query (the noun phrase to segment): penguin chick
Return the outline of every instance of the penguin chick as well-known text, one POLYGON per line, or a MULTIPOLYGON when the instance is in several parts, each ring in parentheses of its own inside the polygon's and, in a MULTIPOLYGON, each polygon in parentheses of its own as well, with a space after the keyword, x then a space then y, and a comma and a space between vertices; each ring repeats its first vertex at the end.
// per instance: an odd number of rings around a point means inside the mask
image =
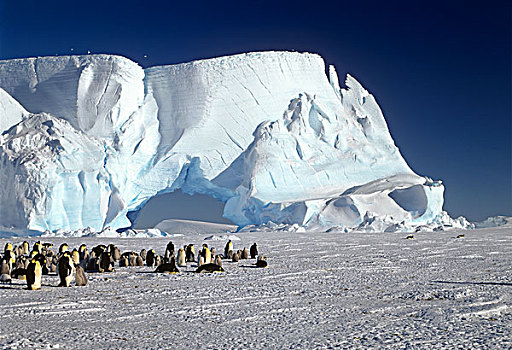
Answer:
POLYGON ((222 267, 212 263, 208 263, 210 264, 205 264, 198 267, 195 272, 200 273, 209 273, 220 272, 224 272, 224 270, 222 267))
POLYGON ((42 270, 41 265, 39 261, 35 259, 32 259, 27 269, 26 279, 27 283, 27 288, 30 290, 37 290, 41 288, 42 270))
POLYGON ((233 254, 232 257, 232 262, 238 262, 240 259, 240 251, 237 251, 239 252, 233 254))
POLYGON ((248 250, 244 247, 244 249, 243 249, 241 254, 240 259, 249 259, 249 254, 248 250))
POLYGON ((88 281, 84 270, 81 265, 75 265, 75 282, 76 286, 84 286, 86 285, 88 281))
POLYGON ((259 256, 256 263, 256 267, 260 268, 264 268, 268 267, 268 262, 267 264, 266 257, 262 255, 260 256, 259 256))
POLYGON ((98 269, 100 273, 107 272, 112 272, 113 270, 111 265, 113 265, 113 260, 110 254, 106 250, 101 253, 101 254, 99 258, 98 265, 98 269))
POLYGON ((73 259, 70 253, 66 250, 60 258, 58 262, 58 273, 60 278, 60 282, 59 287, 69 287, 71 284, 75 270, 73 259))
POLYGON ((142 249, 140 252, 140 256, 145 262, 147 254, 147 253, 145 249, 142 249))
POLYGON ((254 243, 250 248, 250 253, 251 259, 255 259, 258 254, 258 248, 256 243, 254 243))
POLYGON ((25 268, 17 268, 13 270, 11 274, 12 278, 15 278, 21 280, 26 280, 27 269, 25 268))

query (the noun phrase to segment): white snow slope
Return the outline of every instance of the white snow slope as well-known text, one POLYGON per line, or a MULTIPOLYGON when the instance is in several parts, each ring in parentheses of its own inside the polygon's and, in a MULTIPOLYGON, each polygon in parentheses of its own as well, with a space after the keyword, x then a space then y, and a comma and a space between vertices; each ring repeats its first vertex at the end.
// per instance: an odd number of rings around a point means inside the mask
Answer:
MULTIPOLYGON (((12 285, 0 285, 2 308, 0 327, 0 348, 13 349, 67 348, 152 349, 186 348, 193 349, 370 349, 512 349, 512 237, 510 227, 463 231, 466 237, 456 238, 460 230, 413 234, 415 239, 406 239, 403 233, 300 233, 278 232, 239 233, 240 241, 233 240, 235 250, 257 242, 261 253, 268 257, 268 269, 251 268, 255 260, 222 263, 227 272, 213 275, 194 274, 194 263, 175 275, 149 273, 155 268, 117 268, 114 273, 88 274, 89 284, 84 287, 58 288, 58 276, 43 276, 42 291, 28 291, 24 281, 14 280, 12 285)), ((126 239, 70 238, 65 241, 73 248, 85 242, 90 249, 97 244, 115 243, 123 251, 153 248, 161 255, 169 239, 126 239)), ((205 234, 171 238, 178 248, 186 243, 202 244, 205 234)), ((226 241, 207 240, 208 244, 222 251, 226 241)), ((57 248, 65 239, 48 238, 57 248)), ((10 242, 20 244, 22 238, 10 242)), ((1 238, 0 247, 7 241, 1 238)))
POLYGON ((72 230, 88 227, 98 231, 106 227, 118 228, 131 226, 126 213, 137 212, 152 196, 180 189, 188 194, 201 193, 225 202, 224 216, 240 226, 274 223, 348 230, 366 224, 369 218, 378 218, 390 231, 399 226, 413 229, 427 225, 465 227, 466 222, 452 220, 442 210, 444 188, 441 183, 414 174, 400 154, 392 139, 381 111, 374 98, 351 76, 346 77, 346 88, 340 88, 335 68, 330 65, 328 77, 323 59, 317 54, 290 52, 259 52, 144 69, 126 58, 110 55, 43 57, 0 61, 0 126, 6 131, 0 138, 0 174, 7 185, 0 193, 0 226, 43 231, 72 230), (44 126, 53 124, 50 132, 44 126))

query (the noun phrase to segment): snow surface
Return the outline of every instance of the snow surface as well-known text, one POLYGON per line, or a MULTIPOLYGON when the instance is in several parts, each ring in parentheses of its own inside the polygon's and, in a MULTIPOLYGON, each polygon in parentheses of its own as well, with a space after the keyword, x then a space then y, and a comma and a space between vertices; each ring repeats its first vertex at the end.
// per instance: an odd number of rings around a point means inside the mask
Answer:
MULTIPOLYGON (((257 242, 261 253, 268 257, 268 269, 251 268, 255 260, 223 264, 226 272, 212 275, 192 273, 195 264, 189 264, 180 274, 172 275, 150 273, 155 268, 117 268, 114 273, 88 274, 89 282, 85 287, 59 288, 57 276, 44 276, 41 291, 28 291, 22 281, 0 285, 2 308, 0 327, 0 347, 14 349, 37 348, 208 348, 229 349, 252 348, 354 348, 503 349, 512 348, 512 238, 510 226, 466 231, 444 231, 414 234, 413 240, 400 233, 309 233, 272 232, 238 233, 239 241, 233 241, 236 250, 257 242)), ((56 248, 64 241, 74 248, 85 242, 90 248, 97 244, 115 243, 123 251, 153 248, 162 255, 169 239, 47 238, 56 248)), ((177 247, 187 243, 201 244, 206 236, 201 233, 172 238, 177 247)), ((205 241, 221 252, 226 241, 205 241)), ((24 239, 19 238, 10 242, 19 243, 24 239)), ((8 241, 0 239, 1 247, 8 241)))
POLYGON ((223 215, 239 226, 277 224, 298 225, 308 229, 336 227, 341 230, 352 230, 364 224, 367 217, 384 218, 390 229, 398 225, 413 230, 437 222, 439 227, 460 225, 442 211, 444 187, 441 182, 416 175, 403 159, 390 134, 383 115, 374 97, 351 76, 347 75, 344 89, 340 87, 335 67, 329 66, 327 75, 324 61, 318 54, 291 52, 257 52, 144 69, 126 58, 110 55, 43 57, 0 61, 0 104, 9 116, 1 119, 1 126, 10 131, 0 136, 0 174, 8 185, 0 193, 0 225, 8 227, 45 231, 116 228, 129 227, 140 209, 152 196, 180 189, 187 194, 205 194, 226 203, 223 215), (53 132, 43 132, 51 122, 53 132))

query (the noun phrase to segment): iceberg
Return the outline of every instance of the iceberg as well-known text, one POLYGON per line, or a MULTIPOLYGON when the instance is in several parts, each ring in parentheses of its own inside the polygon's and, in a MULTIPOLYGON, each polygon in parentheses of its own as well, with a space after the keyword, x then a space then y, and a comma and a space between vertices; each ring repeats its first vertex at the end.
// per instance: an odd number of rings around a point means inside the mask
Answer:
POLYGON ((225 203, 224 216, 240 226, 290 225, 307 229, 332 228, 348 229, 364 225, 372 218, 385 218, 386 228, 454 224, 442 209, 444 188, 441 182, 417 175, 411 170, 395 145, 377 101, 354 77, 347 75, 344 88, 340 86, 335 68, 326 66, 321 56, 311 53, 273 52, 249 53, 144 69, 127 58, 113 55, 42 57, 0 61, 0 175, 5 185, 0 192, 0 226, 50 232, 116 229, 130 227, 143 206, 154 196, 179 190, 185 193, 207 195, 225 203))

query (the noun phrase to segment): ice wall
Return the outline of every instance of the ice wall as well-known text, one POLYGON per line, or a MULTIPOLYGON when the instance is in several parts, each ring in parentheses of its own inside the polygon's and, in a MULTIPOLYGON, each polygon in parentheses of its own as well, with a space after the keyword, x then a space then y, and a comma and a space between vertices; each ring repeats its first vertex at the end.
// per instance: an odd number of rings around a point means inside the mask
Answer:
POLYGON ((317 54, 290 52, 257 52, 145 69, 123 57, 108 55, 45 57, 0 61, 0 113, 2 130, 10 130, 0 137, 0 173, 11 186, 0 193, 0 224, 42 230, 117 227, 128 227, 127 212, 137 212, 152 196, 180 189, 185 192, 206 194, 226 203, 224 215, 239 225, 264 224, 270 221, 306 226, 350 226, 362 224, 368 215, 391 217, 395 221, 419 225, 434 221, 442 213, 443 189, 441 184, 416 175, 410 169, 394 144, 383 116, 374 98, 352 76, 347 76, 344 89, 340 87, 335 69, 330 65, 327 76, 323 59, 317 54))

